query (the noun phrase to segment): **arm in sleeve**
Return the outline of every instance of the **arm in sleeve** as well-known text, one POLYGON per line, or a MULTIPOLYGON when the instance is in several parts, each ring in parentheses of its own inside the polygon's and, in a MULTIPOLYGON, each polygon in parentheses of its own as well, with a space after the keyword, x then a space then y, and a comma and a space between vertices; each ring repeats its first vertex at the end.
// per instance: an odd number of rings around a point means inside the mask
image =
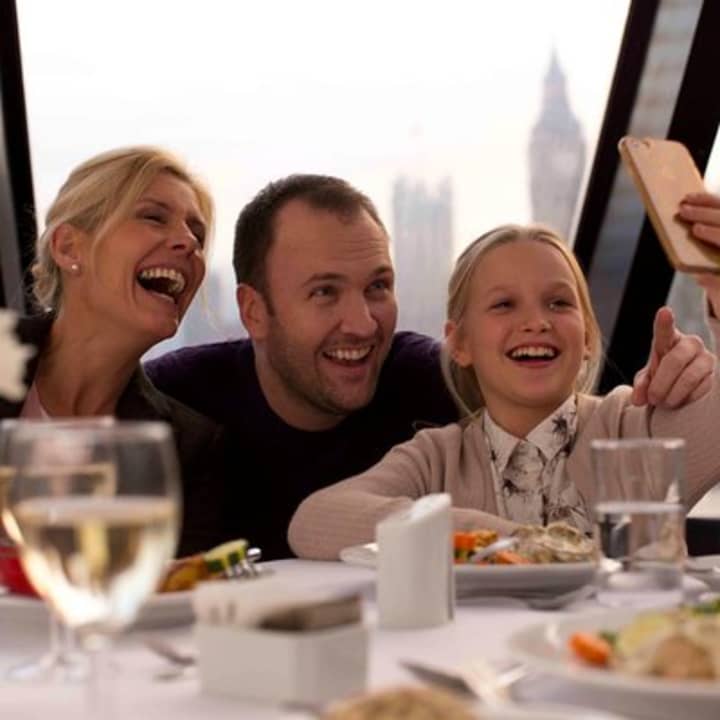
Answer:
MULTIPOLYGON (((650 417, 650 434, 656 437, 680 437, 685 439, 686 445, 685 465, 686 471, 686 491, 688 506, 692 507, 705 493, 720 481, 720 440, 717 436, 720 425, 720 379, 716 368, 711 390, 703 397, 683 407, 675 410, 656 408, 650 417)), ((708 321, 717 349, 720 338, 720 321, 710 317, 708 321)))
MULTIPOLYGON (((375 528, 378 522, 394 512, 408 508, 413 501, 429 493, 446 491, 447 454, 458 453, 462 433, 456 432, 446 444, 449 433, 446 429, 419 432, 411 441, 395 447, 378 463, 366 472, 314 493, 300 504, 290 523, 288 538, 292 550, 300 557, 322 560, 337 559, 341 548, 369 542, 375 540, 375 528)), ((468 508, 453 508, 454 525, 458 529, 485 527, 506 532, 517 526, 492 514, 468 508)))

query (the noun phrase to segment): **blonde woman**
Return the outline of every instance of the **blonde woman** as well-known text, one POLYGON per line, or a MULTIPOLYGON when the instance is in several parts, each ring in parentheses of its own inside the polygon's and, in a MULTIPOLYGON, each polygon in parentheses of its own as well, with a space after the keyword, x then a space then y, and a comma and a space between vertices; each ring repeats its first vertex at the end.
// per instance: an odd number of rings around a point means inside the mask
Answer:
MULTIPOLYGON (((720 425, 720 389, 714 380, 716 362, 700 340, 677 332, 670 309, 662 308, 656 316, 651 360, 631 387, 621 385, 604 398, 590 395, 601 354, 601 339, 585 278, 571 250, 556 234, 542 227, 498 227, 473 242, 459 258, 450 281, 446 338, 447 382, 466 418, 460 423, 418 433, 413 440, 391 450, 380 463, 364 473, 312 495, 301 504, 290 525, 289 540, 294 551, 302 557, 333 559, 343 547, 372 540, 377 520, 408 505, 416 498, 432 492, 450 492, 456 529, 486 527, 509 533, 520 524, 544 524, 561 519, 588 533, 594 491, 590 461, 590 440, 607 437, 680 436, 687 439, 687 491, 692 505, 720 478, 720 447, 705 441, 703 431, 720 425)), ((720 310, 720 289, 707 294, 716 315, 720 310)), ((715 335, 720 334, 720 323, 710 320, 715 335)))
POLYGON ((0 401, 0 417, 52 418, 109 415, 127 419, 159 419, 169 422, 174 430, 183 477, 185 511, 179 553, 184 554, 210 547, 217 539, 218 525, 213 507, 218 498, 211 484, 219 479, 214 470, 220 431, 211 421, 156 390, 142 371, 139 358, 156 343, 174 334, 205 274, 205 251, 213 219, 213 203, 206 189, 174 156, 154 147, 132 147, 111 151, 94 157, 73 170, 48 211, 45 230, 37 240, 33 292, 41 313, 21 320, 16 331, 23 342, 36 346, 37 352, 27 365, 25 379, 29 390, 25 400, 15 403, 0 401))

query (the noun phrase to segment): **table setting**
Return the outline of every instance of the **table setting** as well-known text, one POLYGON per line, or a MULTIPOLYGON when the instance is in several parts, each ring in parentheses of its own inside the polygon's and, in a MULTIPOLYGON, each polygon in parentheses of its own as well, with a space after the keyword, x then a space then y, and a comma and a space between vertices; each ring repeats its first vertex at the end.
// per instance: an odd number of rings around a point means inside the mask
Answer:
POLYGON ((595 541, 567 526, 527 527, 503 539, 485 530, 453 533, 449 495, 428 495, 378 524, 375 542, 344 550, 336 563, 293 559, 261 563, 261 552, 242 538, 189 558, 173 560, 180 505, 177 461, 167 425, 102 419, 93 421, 3 422, 0 428, 0 465, 5 469, 1 517, 6 531, 0 573, 6 591, 0 598, 0 713, 11 718, 117 718, 135 715, 155 718, 362 719, 361 703, 432 703, 441 695, 421 695, 421 687, 453 692, 448 702, 463 702, 465 717, 494 720, 636 720, 668 717, 715 718, 720 704, 720 605, 717 601, 718 556, 686 558, 682 541, 682 447, 676 440, 597 445, 593 450, 599 488, 595 541), (670 642, 691 655, 686 667, 671 666, 674 677, 661 676, 659 653, 670 642), (36 596, 21 593, 11 567, 29 583, 36 596), (619 475, 636 478, 622 496, 616 496, 619 475), (658 489, 664 500, 649 506, 645 491, 658 489))
MULTIPOLYGON (((375 571, 339 563, 295 560, 285 560, 268 563, 275 577, 283 577, 288 584, 333 594, 362 593, 370 642, 367 660, 367 689, 374 690, 422 682, 401 663, 411 661, 453 672, 478 657, 502 669, 510 660, 519 660, 524 666, 523 674, 512 684, 512 695, 525 706, 550 703, 612 711, 625 718, 670 717, 682 706, 685 717, 716 717, 717 699, 697 699, 688 715, 688 698, 681 690, 674 698, 672 689, 663 697, 648 692, 641 682, 630 681, 622 698, 594 682, 582 683, 582 672, 568 656, 545 658, 543 648, 519 646, 530 632, 530 643, 561 622, 582 622, 599 614, 605 622, 606 612, 591 598, 559 610, 543 611, 529 610, 523 600, 495 596, 457 604, 452 621, 439 626, 408 630, 385 630, 379 627, 375 593, 375 571)), ((197 646, 192 625, 134 629, 119 641, 113 656, 120 669, 114 679, 113 694, 117 713, 143 712, 154 718, 261 718, 296 719, 317 717, 305 708, 203 692, 195 665, 197 646), (179 674, 174 664, 147 647, 147 638, 157 637, 192 660, 179 674)), ((53 708, 57 718, 83 716, 84 693, 81 682, 58 682, 33 684, 3 683, 0 699, 0 710, 10 717, 38 717, 44 709, 53 708)), ((43 604, 36 600, 32 610, 12 611, 5 605, 8 597, 0 598, 0 673, 23 658, 40 652, 47 637, 47 612, 43 604)), ((574 717, 583 718, 582 711, 573 709, 574 717)))

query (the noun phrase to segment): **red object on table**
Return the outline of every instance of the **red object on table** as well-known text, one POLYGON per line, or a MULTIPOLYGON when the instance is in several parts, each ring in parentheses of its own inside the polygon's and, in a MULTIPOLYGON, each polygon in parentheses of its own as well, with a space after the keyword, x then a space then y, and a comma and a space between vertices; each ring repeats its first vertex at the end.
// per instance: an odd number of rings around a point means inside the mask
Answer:
POLYGON ((24 571, 16 548, 9 546, 0 547, 0 585, 4 586, 13 593, 38 597, 37 593, 27 577, 24 571))

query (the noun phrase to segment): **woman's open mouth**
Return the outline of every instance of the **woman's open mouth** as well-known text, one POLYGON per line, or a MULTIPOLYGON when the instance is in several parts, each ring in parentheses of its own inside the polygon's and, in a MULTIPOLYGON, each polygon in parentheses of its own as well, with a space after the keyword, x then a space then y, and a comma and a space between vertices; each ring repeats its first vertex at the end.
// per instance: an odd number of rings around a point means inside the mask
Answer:
POLYGON ((172 302, 176 305, 187 285, 187 281, 185 275, 176 269, 162 266, 146 268, 138 273, 136 278, 139 285, 145 290, 172 302))

